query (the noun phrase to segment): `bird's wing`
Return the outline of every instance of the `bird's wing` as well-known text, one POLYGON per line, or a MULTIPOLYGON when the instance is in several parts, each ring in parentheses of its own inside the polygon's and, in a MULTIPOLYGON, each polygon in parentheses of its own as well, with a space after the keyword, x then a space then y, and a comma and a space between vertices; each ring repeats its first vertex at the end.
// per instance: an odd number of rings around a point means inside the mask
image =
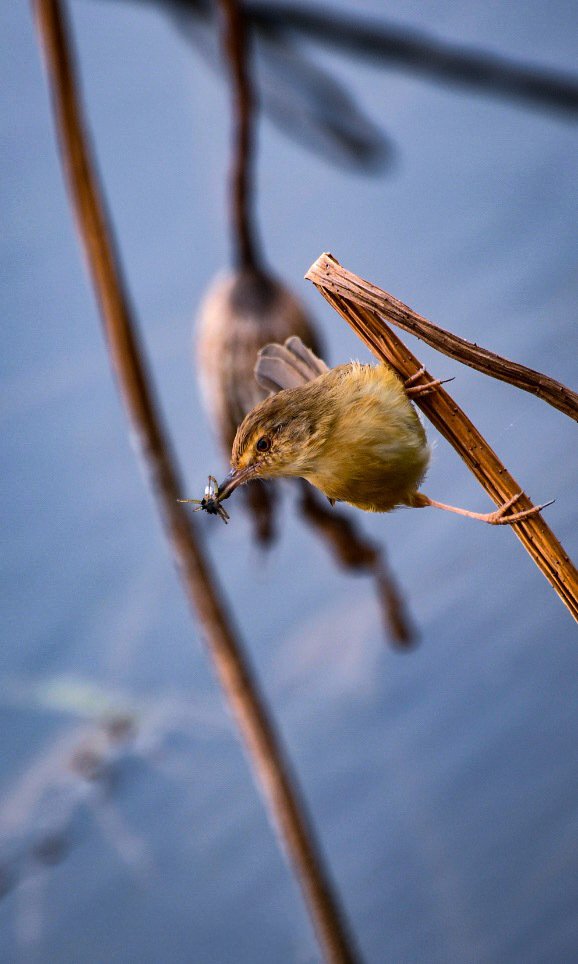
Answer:
POLYGON ((316 378, 329 370, 327 365, 305 346, 298 336, 292 336, 286 340, 284 344, 271 343, 263 347, 259 352, 254 371, 256 380, 262 388, 274 393, 283 389, 299 387, 316 378))

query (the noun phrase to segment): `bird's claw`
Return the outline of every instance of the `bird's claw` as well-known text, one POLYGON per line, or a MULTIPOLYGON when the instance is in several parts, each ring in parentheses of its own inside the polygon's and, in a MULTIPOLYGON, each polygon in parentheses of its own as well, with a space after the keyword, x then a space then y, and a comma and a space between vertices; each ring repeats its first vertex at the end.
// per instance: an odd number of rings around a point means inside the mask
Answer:
POLYGON ((519 492, 504 503, 495 511, 487 514, 484 519, 488 524, 495 525, 509 525, 535 515, 554 502, 556 500, 550 500, 549 502, 507 515, 508 510, 518 501, 524 493, 519 492))
POLYGON ((425 367, 422 367, 411 376, 409 376, 404 382, 405 393, 411 398, 417 398, 431 393, 444 384, 453 380, 452 378, 441 380, 439 379, 431 380, 421 385, 414 384, 426 372, 425 367))

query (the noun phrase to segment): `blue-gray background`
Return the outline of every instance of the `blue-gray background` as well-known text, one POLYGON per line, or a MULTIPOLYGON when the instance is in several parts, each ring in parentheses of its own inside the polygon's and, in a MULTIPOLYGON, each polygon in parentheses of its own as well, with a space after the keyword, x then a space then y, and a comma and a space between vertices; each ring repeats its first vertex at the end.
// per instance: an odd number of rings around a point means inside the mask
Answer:
MULTIPOLYGON (((131 448, 62 181, 43 73, 28 4, 3 2, 1 10, 2 350, 0 354, 2 447, 0 858, 6 894, 0 905, 2 961, 309 962, 320 958, 299 891, 283 860, 178 584, 144 478, 131 448), (109 710, 136 716, 135 740, 102 751, 117 775, 109 792, 70 769, 70 757, 105 741, 99 721, 109 710), (46 855, 45 839, 65 852, 46 855)), ((341 574, 295 514, 290 491, 284 501, 281 542, 264 559, 251 544, 249 524, 234 504, 229 528, 199 518, 300 779, 331 869, 367 961, 570 962, 578 954, 576 772, 577 628, 512 533, 430 510, 356 519, 385 543, 421 631, 421 647, 405 656, 383 645, 380 615, 370 581, 341 574)), ((567 382, 576 384, 576 132, 559 117, 445 88, 324 53, 322 57, 397 144, 397 164, 389 177, 368 178, 336 170, 264 123, 260 130, 259 215, 268 259, 320 320, 333 362, 368 354, 301 276, 324 249, 447 328, 567 382)), ((191 495, 225 467, 200 406, 190 355, 191 325, 206 286, 228 259, 224 182, 228 160, 228 99, 224 87, 161 14, 153 8, 87 1, 72 6, 85 98, 123 259, 159 391, 191 495)), ((440 376, 457 375, 451 390, 534 500, 557 499, 546 517, 572 556, 578 555, 576 424, 537 400, 419 348, 418 352, 440 376)), ((576 6, 563 0, 467 3, 358 3, 355 8, 433 31, 440 37, 555 68, 573 68, 576 6)), ((483 510, 488 500, 445 442, 439 439, 426 491, 440 500, 483 510)))

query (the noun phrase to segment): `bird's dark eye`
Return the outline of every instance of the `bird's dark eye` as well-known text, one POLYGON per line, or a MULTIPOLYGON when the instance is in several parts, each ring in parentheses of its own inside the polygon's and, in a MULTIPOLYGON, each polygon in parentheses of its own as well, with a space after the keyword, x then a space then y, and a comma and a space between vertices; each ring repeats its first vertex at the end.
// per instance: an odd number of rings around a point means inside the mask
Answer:
POLYGON ((256 449, 260 452, 264 452, 269 450, 271 443, 268 437, 262 436, 264 437, 259 438, 256 444, 256 449))

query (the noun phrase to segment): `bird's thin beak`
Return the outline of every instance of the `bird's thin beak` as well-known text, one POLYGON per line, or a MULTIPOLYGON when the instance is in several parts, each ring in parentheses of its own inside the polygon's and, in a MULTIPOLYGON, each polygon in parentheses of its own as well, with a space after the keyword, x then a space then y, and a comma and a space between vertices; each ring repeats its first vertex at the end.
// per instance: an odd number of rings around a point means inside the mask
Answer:
POLYGON ((253 466, 239 470, 233 469, 219 486, 217 499, 220 502, 228 498, 233 493, 235 489, 249 480, 253 474, 253 466))

